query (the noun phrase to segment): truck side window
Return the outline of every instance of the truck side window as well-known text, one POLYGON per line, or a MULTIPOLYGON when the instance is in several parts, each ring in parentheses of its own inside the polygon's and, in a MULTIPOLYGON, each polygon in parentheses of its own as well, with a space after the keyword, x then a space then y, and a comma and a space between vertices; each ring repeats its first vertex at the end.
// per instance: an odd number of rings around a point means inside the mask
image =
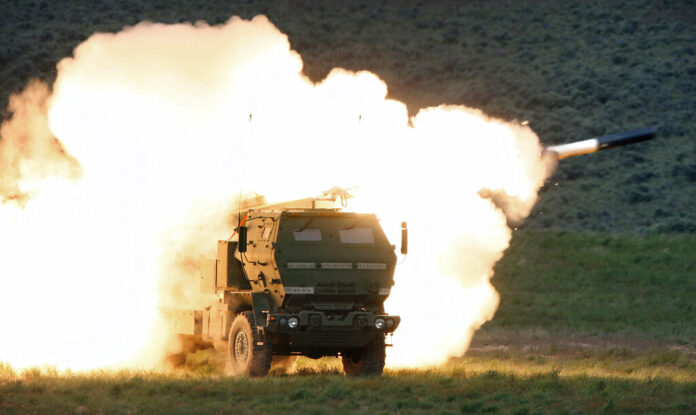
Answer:
POLYGON ((343 229, 339 229, 339 235, 341 243, 354 244, 375 244, 374 236, 372 228, 362 227, 355 227, 357 228, 343 229))
POLYGON ((322 241, 322 235, 320 229, 295 229, 293 231, 294 241, 302 241, 311 242, 322 241))
POLYGON ((273 224, 267 224, 263 229, 262 233, 261 240, 269 240, 271 233, 273 229, 273 224))

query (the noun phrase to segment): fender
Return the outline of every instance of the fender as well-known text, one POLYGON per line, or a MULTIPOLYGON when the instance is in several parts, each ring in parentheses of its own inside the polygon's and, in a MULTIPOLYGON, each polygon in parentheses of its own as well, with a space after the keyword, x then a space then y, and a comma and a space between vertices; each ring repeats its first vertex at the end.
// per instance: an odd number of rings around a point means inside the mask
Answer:
POLYGON ((260 328, 265 328, 267 324, 267 316, 271 311, 271 302, 269 296, 264 292, 254 292, 251 294, 252 298, 252 304, 254 316, 254 323, 255 327, 260 328))

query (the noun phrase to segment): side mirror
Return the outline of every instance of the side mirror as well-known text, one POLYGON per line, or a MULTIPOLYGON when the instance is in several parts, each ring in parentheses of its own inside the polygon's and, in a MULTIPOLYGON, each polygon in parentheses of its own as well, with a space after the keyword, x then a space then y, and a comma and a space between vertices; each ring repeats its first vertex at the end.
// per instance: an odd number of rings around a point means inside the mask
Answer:
POLYGON ((405 255, 408 253, 408 233, 407 224, 404 220, 401 224, 402 229, 401 242, 401 253, 405 255))
POLYGON ((238 250, 241 254, 247 251, 247 232, 248 228, 245 226, 239 226, 238 229, 239 236, 238 241, 238 250))

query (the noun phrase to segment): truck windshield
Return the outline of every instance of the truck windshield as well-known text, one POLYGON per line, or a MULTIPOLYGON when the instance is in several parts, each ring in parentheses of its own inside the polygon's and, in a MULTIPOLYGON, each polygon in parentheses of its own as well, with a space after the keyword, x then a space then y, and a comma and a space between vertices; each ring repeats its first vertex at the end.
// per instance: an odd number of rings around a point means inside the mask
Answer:
POLYGON ((308 241, 310 242, 315 241, 322 241, 322 235, 320 229, 294 229, 293 231, 294 241, 308 241))
POLYGON ((356 228, 343 229, 339 229, 339 235, 341 243, 354 244, 374 244, 374 236, 372 228, 362 227, 354 227, 356 228))

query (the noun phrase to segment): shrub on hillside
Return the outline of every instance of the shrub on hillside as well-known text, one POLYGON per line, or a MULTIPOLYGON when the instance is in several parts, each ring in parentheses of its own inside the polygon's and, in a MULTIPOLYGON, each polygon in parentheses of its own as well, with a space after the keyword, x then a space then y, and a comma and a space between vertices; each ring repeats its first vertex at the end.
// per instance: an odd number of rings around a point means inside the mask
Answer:
POLYGON ((680 233, 691 234, 696 233, 696 221, 690 218, 676 217, 675 218, 671 218, 660 224, 656 228, 656 232, 661 233, 680 233))

